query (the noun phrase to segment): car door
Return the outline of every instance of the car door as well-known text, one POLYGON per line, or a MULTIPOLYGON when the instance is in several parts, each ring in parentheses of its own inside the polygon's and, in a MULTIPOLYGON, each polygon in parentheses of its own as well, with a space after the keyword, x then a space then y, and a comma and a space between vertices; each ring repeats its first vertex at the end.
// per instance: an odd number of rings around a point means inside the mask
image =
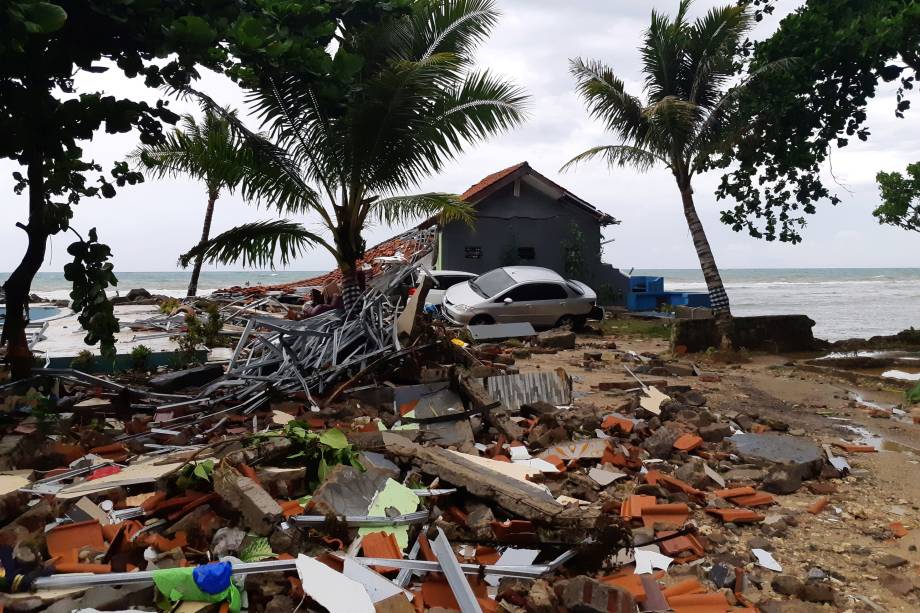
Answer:
POLYGON ((530 298, 532 294, 529 289, 529 284, 515 286, 501 294, 493 299, 494 306, 490 310, 495 321, 499 323, 528 322, 533 323, 532 307, 530 298))
POLYGON ((560 285, 553 283, 527 283, 515 287, 499 298, 499 302, 503 302, 506 297, 511 299, 512 303, 506 303, 498 310, 503 316, 500 321, 509 322, 529 322, 536 326, 554 326, 560 316, 558 314, 563 307, 559 305, 567 298, 567 293, 560 285))

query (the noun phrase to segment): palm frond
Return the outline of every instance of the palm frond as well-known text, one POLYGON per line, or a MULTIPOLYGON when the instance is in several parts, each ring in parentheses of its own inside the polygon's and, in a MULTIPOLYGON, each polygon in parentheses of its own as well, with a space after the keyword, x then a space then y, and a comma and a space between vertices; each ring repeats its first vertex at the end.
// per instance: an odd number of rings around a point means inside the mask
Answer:
POLYGON ((300 224, 284 220, 271 220, 240 225, 202 243, 180 256, 179 263, 182 267, 187 267, 197 256, 203 256, 205 262, 210 263, 225 264, 238 263, 245 267, 260 267, 269 266, 274 269, 276 261, 283 265, 287 265, 307 248, 318 245, 322 246, 335 253, 327 242, 320 236, 307 230, 300 224))
POLYGON ((617 133, 626 141, 642 141, 648 129, 648 123, 643 112, 643 106, 638 98, 626 92, 624 82, 616 76, 612 69, 598 61, 588 61, 578 58, 570 62, 570 71, 576 79, 576 90, 586 102, 590 116, 604 121, 608 129, 617 133))
POLYGON ((471 58, 476 45, 483 41, 496 24, 499 15, 494 0, 447 0, 426 6, 426 10, 416 13, 413 22, 413 46, 424 46, 424 51, 414 59, 423 60, 444 50, 449 50, 457 54, 458 58, 471 58))
POLYGON ((372 203, 369 210, 369 214, 376 222, 390 225, 410 223, 422 218, 438 217, 441 223, 448 223, 454 221, 459 221, 471 225, 476 217, 473 206, 456 195, 443 193, 425 193, 416 195, 390 197, 377 200, 372 203))
POLYGON ((670 167, 670 162, 665 158, 653 152, 638 147, 625 145, 608 145, 594 147, 585 151, 568 161, 559 171, 565 172, 580 164, 599 158, 603 159, 610 168, 631 166, 640 172, 645 172, 658 163, 670 167))
POLYGON ((747 8, 741 5, 727 5, 713 8, 704 16, 698 19, 688 31, 687 43, 684 54, 684 66, 688 81, 683 87, 686 91, 687 99, 708 109, 718 99, 720 90, 736 71, 735 57, 739 47, 753 23, 753 17, 747 8))

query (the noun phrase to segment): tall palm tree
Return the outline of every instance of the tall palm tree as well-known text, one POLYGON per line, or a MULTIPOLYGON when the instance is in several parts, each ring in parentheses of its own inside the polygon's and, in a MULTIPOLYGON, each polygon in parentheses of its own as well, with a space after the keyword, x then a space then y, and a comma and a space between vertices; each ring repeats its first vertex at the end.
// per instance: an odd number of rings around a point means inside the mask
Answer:
MULTIPOLYGON (((347 310, 357 301, 357 263, 364 255, 363 231, 371 222, 396 223, 423 216, 441 215, 442 220, 472 220, 472 208, 455 195, 440 193, 404 195, 462 151, 463 147, 521 123, 527 98, 519 88, 485 71, 474 71, 474 49, 489 33, 499 17, 492 0, 416 0, 408 13, 350 32, 340 32, 329 78, 263 77, 264 85, 250 94, 253 109, 268 129, 268 135, 252 133, 239 120, 229 118, 234 128, 264 163, 243 179, 242 192, 245 198, 272 203, 286 210, 312 212, 323 227, 316 233, 285 219, 241 225, 198 246, 182 257, 186 262, 202 254, 207 262, 241 261, 246 264, 286 263, 308 246, 321 246, 333 255, 343 276, 343 296, 347 310), (352 75, 349 87, 336 87, 343 73, 352 75)), ((195 93, 207 106, 217 108, 207 96, 195 93)))
POLYGON ((732 322, 729 301, 708 240, 694 204, 692 178, 706 170, 713 156, 735 145, 741 136, 733 112, 738 93, 747 82, 728 88, 728 82, 737 72, 736 55, 752 23, 750 14, 741 6, 715 7, 704 16, 692 22, 686 16, 692 0, 681 0, 677 14, 673 19, 654 11, 640 51, 645 82, 645 102, 626 92, 623 82, 612 69, 597 61, 572 60, 570 69, 577 81, 578 92, 585 100, 591 116, 601 120, 620 140, 619 144, 594 147, 573 158, 564 168, 598 157, 611 166, 631 166, 642 172, 661 164, 672 172, 680 192, 684 212, 710 296, 714 318, 724 346, 731 343, 732 322))
MULTIPOLYGON (((228 118, 236 118, 236 111, 222 109, 219 113, 207 108, 200 124, 192 115, 184 115, 180 128, 169 133, 163 143, 156 145, 143 145, 131 154, 131 158, 151 177, 160 178, 188 175, 204 182, 207 194, 207 206, 199 244, 206 243, 210 237, 210 231, 215 204, 222 191, 232 192, 240 183, 243 170, 251 165, 251 156, 242 141, 234 136, 228 118)), ((196 295, 199 278, 204 258, 200 254, 195 259, 187 293, 190 297, 196 295)))

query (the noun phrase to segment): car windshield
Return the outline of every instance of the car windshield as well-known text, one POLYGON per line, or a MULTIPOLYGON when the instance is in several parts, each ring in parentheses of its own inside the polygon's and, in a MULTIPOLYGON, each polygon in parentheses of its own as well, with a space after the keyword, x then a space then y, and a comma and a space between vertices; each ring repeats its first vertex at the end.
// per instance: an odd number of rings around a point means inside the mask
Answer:
POLYGON ((479 294, 486 298, 491 298, 516 284, 511 276, 502 269, 497 269, 484 274, 469 282, 470 287, 479 294))

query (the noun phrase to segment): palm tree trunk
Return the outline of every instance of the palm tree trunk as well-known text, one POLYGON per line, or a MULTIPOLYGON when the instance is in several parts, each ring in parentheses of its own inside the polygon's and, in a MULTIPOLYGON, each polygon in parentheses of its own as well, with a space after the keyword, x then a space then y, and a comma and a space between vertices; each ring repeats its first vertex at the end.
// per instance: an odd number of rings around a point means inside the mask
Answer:
MULTIPOLYGON (((216 190, 209 190, 209 197, 202 232, 201 239, 199 244, 205 243, 209 238, 210 230, 216 200, 220 193, 216 190)), ((204 254, 202 253, 197 256, 195 260, 187 293, 187 297, 194 297, 197 293, 198 283, 201 269, 203 264, 204 254)))
POLYGON ((717 330, 721 338, 721 344, 723 348, 731 348, 733 329, 729 300, 702 224, 695 208, 692 186, 688 182, 686 186, 681 188, 682 199, 685 216, 699 260, 708 291, 717 330))

